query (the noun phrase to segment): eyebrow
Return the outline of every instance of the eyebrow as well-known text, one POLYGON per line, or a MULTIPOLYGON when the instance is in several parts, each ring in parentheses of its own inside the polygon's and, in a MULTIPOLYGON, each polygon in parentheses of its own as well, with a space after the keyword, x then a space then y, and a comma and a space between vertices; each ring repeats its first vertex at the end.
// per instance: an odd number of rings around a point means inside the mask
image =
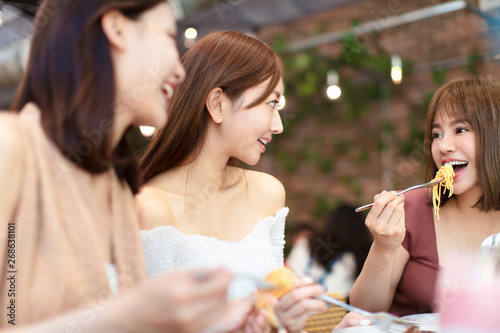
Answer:
POLYGON ((273 91, 274 95, 275 93, 278 99, 281 97, 281 93, 277 91, 273 91))
MULTIPOLYGON (((453 121, 452 120, 451 125, 456 125, 460 123, 464 123, 466 124, 468 123, 464 120, 462 119, 458 119, 453 121)), ((431 128, 432 129, 436 128, 440 128, 442 126, 439 124, 433 124, 431 128)))

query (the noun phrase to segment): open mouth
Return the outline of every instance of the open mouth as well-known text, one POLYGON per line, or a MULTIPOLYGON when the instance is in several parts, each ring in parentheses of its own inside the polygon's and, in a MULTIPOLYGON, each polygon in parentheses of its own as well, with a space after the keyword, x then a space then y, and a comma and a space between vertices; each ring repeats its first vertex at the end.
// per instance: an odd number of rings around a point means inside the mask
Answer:
POLYGON ((267 141, 263 140, 265 139, 260 138, 257 140, 265 146, 267 145, 267 141))
POLYGON ((459 172, 467 167, 468 163, 469 162, 463 161, 453 161, 445 163, 445 165, 450 165, 453 167, 455 174, 459 173, 459 172))

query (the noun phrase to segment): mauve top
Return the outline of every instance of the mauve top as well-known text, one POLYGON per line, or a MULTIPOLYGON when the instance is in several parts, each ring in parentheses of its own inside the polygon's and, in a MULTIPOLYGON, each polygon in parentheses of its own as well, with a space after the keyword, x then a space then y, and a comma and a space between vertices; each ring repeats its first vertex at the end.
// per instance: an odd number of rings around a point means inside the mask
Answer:
POLYGON ((435 304, 435 287, 439 270, 440 268, 438 258, 435 229, 433 217, 433 209, 430 205, 431 199, 426 189, 420 189, 405 193, 405 215, 406 235, 402 244, 405 249, 409 252, 410 256, 409 260, 404 270, 399 284, 396 290, 392 304, 388 312, 401 316, 419 313, 426 313, 433 312, 433 308, 435 304))

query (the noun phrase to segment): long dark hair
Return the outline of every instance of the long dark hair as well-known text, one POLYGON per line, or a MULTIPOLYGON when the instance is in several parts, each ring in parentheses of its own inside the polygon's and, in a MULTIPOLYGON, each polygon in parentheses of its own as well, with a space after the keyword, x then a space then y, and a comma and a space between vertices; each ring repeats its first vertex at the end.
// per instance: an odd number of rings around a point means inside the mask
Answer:
POLYGON ((110 151, 109 146, 114 116, 115 91, 114 70, 108 41, 101 27, 101 19, 103 14, 111 10, 118 10, 131 19, 137 19, 140 14, 166 0, 71 0, 67 1, 53 0, 44 0, 38 10, 34 22, 35 27, 27 69, 23 77, 11 108, 18 111, 28 102, 33 102, 40 108, 42 125, 48 136, 65 156, 78 166, 92 173, 100 173, 114 166, 120 179, 125 179, 135 194, 140 186, 138 167, 135 155, 124 135, 114 151, 110 151))
POLYGON ((271 79, 268 87, 261 97, 246 107, 250 108, 263 102, 276 86, 283 75, 283 65, 281 59, 273 52, 271 48, 261 41, 240 33, 229 31, 208 34, 188 50, 181 60, 186 72, 186 77, 175 91, 168 110, 168 121, 166 126, 158 132, 147 149, 141 161, 141 172, 145 182, 157 174, 187 163, 189 159, 194 159, 199 152, 205 139, 208 124, 209 114, 205 104, 211 90, 219 86, 230 99, 237 100, 246 90, 271 79))
POLYGON ((346 204, 342 204, 331 212, 325 222, 325 228, 321 235, 312 238, 310 243, 311 257, 313 258, 329 272, 332 262, 345 252, 353 252, 356 262, 356 269, 355 276, 359 275, 368 254, 372 241, 369 231, 365 225, 363 217, 355 212, 355 208, 346 204))
MULTIPOLYGON (((432 141, 432 127, 436 113, 441 112, 447 115, 468 123, 475 134, 476 140, 476 164, 478 181, 483 193, 473 207, 481 211, 500 210, 500 86, 498 82, 485 78, 477 77, 475 78, 454 80, 446 84, 436 92, 429 105, 426 123, 424 151, 426 164, 426 179, 430 180, 434 178, 438 169, 434 162, 431 149, 432 141)), ((445 205, 448 200, 448 194, 441 196, 441 206, 445 205)))

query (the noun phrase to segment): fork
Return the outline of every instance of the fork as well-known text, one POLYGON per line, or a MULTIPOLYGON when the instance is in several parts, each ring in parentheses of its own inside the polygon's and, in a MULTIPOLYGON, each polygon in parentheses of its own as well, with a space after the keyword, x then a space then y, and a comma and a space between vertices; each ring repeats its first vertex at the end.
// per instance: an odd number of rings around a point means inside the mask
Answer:
MULTIPOLYGON (((397 195, 400 195, 406 192, 417 189, 421 188, 425 188, 432 187, 439 184, 444 178, 445 177, 440 177, 442 178, 436 179, 426 183, 413 186, 403 190, 397 193, 397 195)), ((373 203, 356 208, 355 210, 356 212, 360 212, 366 210, 370 208, 375 204, 373 203)))
POLYGON ((355 312, 360 314, 366 317, 370 320, 374 327, 384 332, 393 333, 401 333, 405 332, 409 328, 414 328, 415 326, 410 323, 405 321, 400 318, 386 312, 377 312, 375 313, 369 312, 343 302, 327 295, 324 294, 317 296, 317 298, 327 303, 335 305, 345 309, 345 310, 355 312))
MULTIPOLYGON (((415 326, 393 315, 386 312, 380 312, 374 313, 366 311, 343 302, 327 295, 323 294, 316 297, 324 302, 338 306, 350 311, 358 313, 368 318, 374 327, 384 332, 391 333, 402 333, 406 332, 407 328, 413 328, 415 326)), ((258 289, 263 291, 277 289, 276 285, 275 285, 266 281, 261 280, 256 283, 258 289)), ((279 326, 278 329, 282 329, 283 327, 280 321, 277 320, 279 326)))

